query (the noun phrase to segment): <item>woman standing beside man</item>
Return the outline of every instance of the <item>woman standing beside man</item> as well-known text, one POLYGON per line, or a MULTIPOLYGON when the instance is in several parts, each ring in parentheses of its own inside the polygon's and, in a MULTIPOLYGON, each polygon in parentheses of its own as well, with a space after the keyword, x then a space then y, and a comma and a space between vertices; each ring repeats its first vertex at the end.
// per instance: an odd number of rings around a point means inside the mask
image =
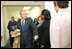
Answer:
POLYGON ((50 26, 50 18, 51 20, 50 12, 48 10, 44 9, 41 13, 41 16, 39 18, 39 22, 41 22, 41 25, 38 27, 39 37, 37 41, 39 44, 39 48, 50 48, 51 44, 50 46, 50 30, 49 32, 50 26))

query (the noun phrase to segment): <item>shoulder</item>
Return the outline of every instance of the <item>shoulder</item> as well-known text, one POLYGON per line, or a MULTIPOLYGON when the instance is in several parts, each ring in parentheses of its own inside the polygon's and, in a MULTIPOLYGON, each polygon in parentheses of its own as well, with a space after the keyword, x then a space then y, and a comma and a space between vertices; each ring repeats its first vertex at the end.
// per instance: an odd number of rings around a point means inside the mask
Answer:
POLYGON ((50 22, 50 20, 47 20, 43 22, 43 24, 48 25, 50 22))
POLYGON ((11 21, 8 22, 11 23, 11 21))
POLYGON ((30 18, 26 18, 27 21, 34 21, 30 18))
POLYGON ((11 22, 10 20, 9 22, 11 22))
POLYGON ((48 20, 49 21, 44 21, 43 24, 44 27, 48 27, 50 25, 50 21, 48 20))
POLYGON ((13 21, 16 23, 18 21, 13 21))
POLYGON ((22 20, 18 20, 17 23, 18 23, 22 20))

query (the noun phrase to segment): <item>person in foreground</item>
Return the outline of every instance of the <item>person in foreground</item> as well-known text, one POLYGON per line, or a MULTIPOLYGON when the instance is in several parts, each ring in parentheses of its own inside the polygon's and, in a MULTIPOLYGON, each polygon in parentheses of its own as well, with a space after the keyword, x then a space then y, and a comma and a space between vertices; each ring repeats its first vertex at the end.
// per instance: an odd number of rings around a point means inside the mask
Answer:
POLYGON ((36 40, 38 39, 38 34, 36 26, 31 18, 27 18, 27 12, 23 10, 20 11, 21 20, 17 21, 18 30, 19 28, 21 30, 20 43, 20 48, 33 48, 33 39, 36 40), (33 33, 31 30, 32 26, 33 28, 33 33))
POLYGON ((57 13, 57 15, 51 19, 50 31, 51 43, 51 48, 71 48, 71 11, 69 11, 68 6, 69 1, 55 1, 54 3, 55 9, 57 13))

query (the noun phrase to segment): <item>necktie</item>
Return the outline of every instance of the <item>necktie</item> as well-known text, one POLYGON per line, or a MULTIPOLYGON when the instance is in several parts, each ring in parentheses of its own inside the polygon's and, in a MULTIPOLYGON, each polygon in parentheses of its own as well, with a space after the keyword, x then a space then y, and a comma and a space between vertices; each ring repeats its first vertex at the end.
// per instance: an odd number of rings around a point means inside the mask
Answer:
POLYGON ((22 32, 24 29, 24 20, 22 20, 22 32))

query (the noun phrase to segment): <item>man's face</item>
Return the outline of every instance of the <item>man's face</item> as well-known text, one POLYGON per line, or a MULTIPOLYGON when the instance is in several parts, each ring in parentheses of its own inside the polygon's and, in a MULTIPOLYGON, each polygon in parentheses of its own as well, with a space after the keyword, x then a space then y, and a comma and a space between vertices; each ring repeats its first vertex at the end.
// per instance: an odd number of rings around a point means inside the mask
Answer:
POLYGON ((57 2, 55 3, 56 5, 54 7, 56 11, 57 13, 59 9, 59 8, 57 4, 57 2))
POLYGON ((23 11, 22 13, 21 11, 21 15, 22 19, 25 19, 27 17, 27 13, 23 11))

